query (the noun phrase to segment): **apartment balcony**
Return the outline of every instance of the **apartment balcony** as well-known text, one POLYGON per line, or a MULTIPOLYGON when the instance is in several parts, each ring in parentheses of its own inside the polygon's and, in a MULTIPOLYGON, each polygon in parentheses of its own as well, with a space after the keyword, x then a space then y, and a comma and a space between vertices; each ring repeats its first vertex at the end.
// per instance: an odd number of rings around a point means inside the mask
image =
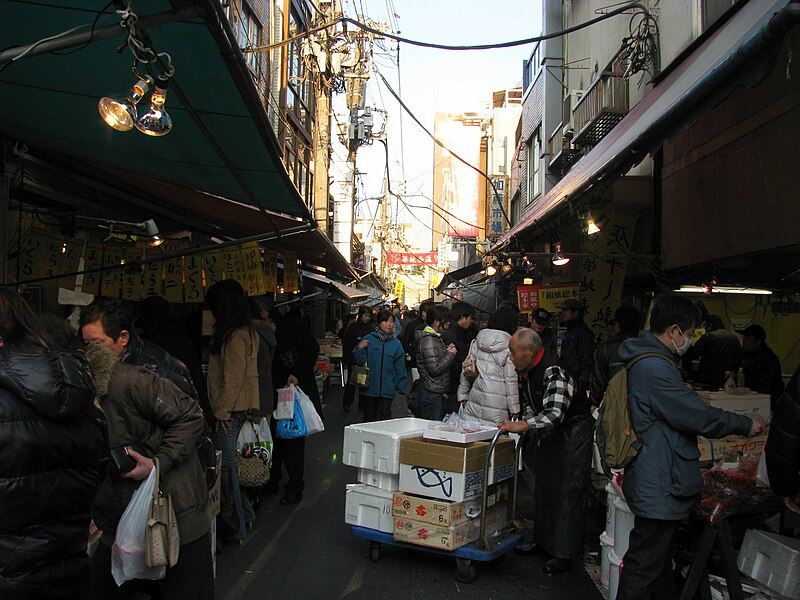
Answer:
POLYGON ((550 155, 549 169, 553 171, 558 170, 564 172, 579 159, 582 153, 572 145, 572 140, 573 134, 568 123, 565 127, 562 122, 557 128, 549 140, 549 157, 550 155), (566 136, 564 129, 568 130, 566 136))
POLYGON ((616 78, 609 72, 604 72, 585 92, 572 110, 572 123, 576 133, 573 142, 576 146, 585 147, 590 147, 595 145, 615 127, 629 113, 628 86, 628 81, 616 78))

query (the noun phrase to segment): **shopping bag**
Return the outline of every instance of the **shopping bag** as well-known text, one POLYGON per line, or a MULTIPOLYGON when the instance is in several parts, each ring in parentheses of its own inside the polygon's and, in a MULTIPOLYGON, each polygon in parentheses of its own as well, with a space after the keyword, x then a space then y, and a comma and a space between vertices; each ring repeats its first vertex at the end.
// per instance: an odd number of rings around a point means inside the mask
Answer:
POLYGON ((770 486, 766 463, 765 453, 762 452, 759 459, 756 472, 756 483, 757 487, 765 488, 769 488, 770 486))
POLYGON ((146 561, 146 530, 154 491, 156 487, 157 475, 155 467, 134 493, 119 522, 114 543, 112 547, 112 575, 118 586, 130 579, 161 579, 165 577, 166 566, 148 567, 146 561))
POLYGON ((294 414, 295 388, 294 384, 289 384, 289 385, 278 390, 278 394, 276 408, 273 415, 276 420, 283 419, 292 419, 294 414))
POLYGON ((268 483, 272 456, 273 441, 266 418, 262 418, 257 424, 252 419, 247 419, 241 429, 237 441, 236 466, 240 485, 247 487, 259 487, 268 483))
POLYGON ((276 421, 276 437, 283 439, 294 439, 309 436, 302 409, 299 404, 299 400, 295 399, 295 405, 293 409, 293 419, 281 419, 276 421))
POLYGON ((351 365, 349 378, 348 382, 353 386, 360 387, 369 387, 370 375, 370 369, 365 365, 351 365))
POLYGON ((296 396, 302 410, 308 433, 310 435, 324 431, 324 426, 323 422, 310 399, 298 386, 296 389, 296 396))

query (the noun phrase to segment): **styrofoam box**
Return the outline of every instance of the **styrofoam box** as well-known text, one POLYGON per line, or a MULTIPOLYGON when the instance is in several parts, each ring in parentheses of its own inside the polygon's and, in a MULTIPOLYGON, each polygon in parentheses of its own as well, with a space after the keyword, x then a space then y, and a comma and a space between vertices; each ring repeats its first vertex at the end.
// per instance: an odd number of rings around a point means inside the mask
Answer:
POLYGON ((382 473, 368 469, 358 469, 358 482, 375 487, 388 492, 395 492, 400 490, 399 474, 382 473))
POLYGON ((614 535, 613 539, 614 551, 620 558, 624 557, 629 545, 629 541, 630 533, 633 529, 635 517, 628 506, 626 500, 617 496, 613 496, 613 503, 615 507, 614 528, 614 535))
POLYGON ((624 566, 623 563, 623 559, 617 555, 613 549, 608 551, 609 567, 609 585, 608 600, 615 600, 617 595, 621 573, 624 566))
POLYGON ((392 505, 393 493, 371 486, 363 484, 347 484, 346 493, 345 522, 352 525, 356 525, 388 533, 393 533, 394 521, 392 514, 392 505))
POLYGON ((399 454, 400 440, 407 437, 420 436, 432 421, 410 417, 398 419, 350 425, 344 428, 343 464, 384 473, 399 474, 399 454))
POLYGON ((491 440, 498 431, 497 427, 487 426, 482 426, 478 431, 467 433, 460 433, 433 428, 426 428, 422 435, 426 439, 430 439, 448 441, 459 443, 467 443, 475 441, 491 440))
POLYGON ((764 531, 749 529, 746 533, 738 557, 737 564, 739 571, 782 595, 796 600, 800 600, 800 540, 764 531))
POLYGON ((600 543, 600 558, 601 556, 600 573, 601 585, 605 588, 609 588, 610 564, 609 553, 613 551, 613 538, 610 537, 606 531, 605 531, 599 535, 600 543))

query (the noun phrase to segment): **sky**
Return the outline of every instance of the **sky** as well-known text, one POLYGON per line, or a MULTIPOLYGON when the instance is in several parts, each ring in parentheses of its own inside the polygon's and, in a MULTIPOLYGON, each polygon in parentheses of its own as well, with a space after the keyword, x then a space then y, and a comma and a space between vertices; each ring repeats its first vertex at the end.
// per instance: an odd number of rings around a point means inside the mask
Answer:
MULTIPOLYGON (((532 44, 509 48, 478 51, 449 51, 425 48, 400 43, 398 71, 396 46, 394 42, 383 56, 376 46, 375 64, 411 111, 432 133, 436 112, 458 112, 483 109, 491 101, 492 92, 522 85, 522 62, 528 58, 533 48, 532 44)), ((374 21, 390 21, 399 28, 399 36, 419 41, 458 45, 490 44, 533 37, 541 33, 541 0, 496 0, 492 2, 473 0, 342 0, 345 14, 354 18, 361 12, 374 21)), ((407 195, 421 194, 430 198, 432 193, 433 142, 403 110, 384 87, 378 76, 374 74, 367 85, 366 105, 387 109, 390 180, 393 192, 404 189, 407 195)), ((414 249, 427 250, 430 246, 431 201, 423 197, 406 197, 407 210, 394 199, 392 213, 412 225, 407 231, 407 239, 414 249)), ((383 145, 376 143, 358 150, 357 169, 364 174, 359 197, 379 197, 382 193, 385 157, 383 145)), ((359 203, 359 218, 374 215, 376 200, 359 203)), ((334 104, 339 107, 344 107, 343 94, 334 104)), ((346 152, 339 146, 337 157, 345 156, 346 152)))

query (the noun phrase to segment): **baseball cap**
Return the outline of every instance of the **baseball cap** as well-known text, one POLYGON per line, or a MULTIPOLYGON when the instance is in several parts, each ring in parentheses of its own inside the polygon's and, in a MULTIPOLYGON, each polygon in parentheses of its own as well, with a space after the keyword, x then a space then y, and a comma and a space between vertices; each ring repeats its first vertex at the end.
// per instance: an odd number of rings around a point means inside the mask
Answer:
POLYGON ((766 334, 764 329, 760 325, 752 324, 747 327, 741 330, 737 329, 736 332, 744 336, 750 336, 762 341, 766 340, 766 334))
POLYGON ((550 312, 543 308, 538 308, 532 312, 532 317, 535 321, 541 325, 547 325, 549 322, 551 317, 550 312))
POLYGON ((559 306, 560 309, 567 309, 577 311, 582 309, 582 305, 578 299, 571 298, 563 301, 559 306))

